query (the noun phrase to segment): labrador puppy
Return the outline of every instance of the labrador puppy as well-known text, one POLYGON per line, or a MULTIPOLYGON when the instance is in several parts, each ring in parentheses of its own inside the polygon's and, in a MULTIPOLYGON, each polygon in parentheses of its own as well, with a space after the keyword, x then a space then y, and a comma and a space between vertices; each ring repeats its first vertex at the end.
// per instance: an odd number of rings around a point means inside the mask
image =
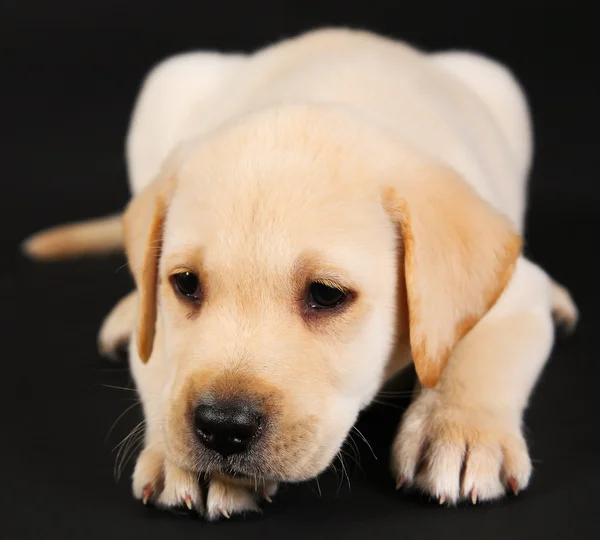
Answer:
POLYGON ((130 362, 146 418, 145 444, 132 475, 134 497, 168 508, 185 504, 211 520, 258 509, 258 503, 273 496, 279 483, 311 479, 330 465, 358 416, 389 378, 413 362, 420 383, 393 442, 391 469, 398 486, 414 486, 442 503, 489 501, 528 487, 532 468, 522 429, 523 410, 554 343, 553 317, 573 328, 578 312, 567 291, 521 253, 526 187, 533 149, 530 119, 524 94, 508 70, 492 60, 467 52, 425 53, 400 42, 355 29, 323 29, 289 39, 249 55, 202 52, 179 55, 162 62, 147 76, 136 104, 127 140, 127 157, 132 198, 123 215, 58 228, 35 235, 24 244, 27 254, 43 259, 124 247, 137 288, 108 315, 100 334, 100 348, 108 354, 124 341, 130 341, 130 362), (211 479, 203 488, 198 481, 200 475, 211 479))

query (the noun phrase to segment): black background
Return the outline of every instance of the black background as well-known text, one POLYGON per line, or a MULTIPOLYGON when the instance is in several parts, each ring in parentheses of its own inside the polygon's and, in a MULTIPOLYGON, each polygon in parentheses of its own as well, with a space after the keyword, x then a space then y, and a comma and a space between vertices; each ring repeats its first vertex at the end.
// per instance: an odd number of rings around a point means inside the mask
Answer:
POLYGON ((0 480, 0 537, 7 539, 50 538, 334 538, 547 538, 592 537, 600 480, 598 420, 598 246, 600 189, 598 185, 598 112, 600 46, 591 2, 484 1, 296 2, 288 1, 229 3, 104 0, 4 1, 0 9, 0 175, 0 480), (150 66, 167 55, 191 48, 249 50, 303 30, 328 24, 344 24, 383 32, 429 49, 455 47, 477 49, 509 64, 523 83, 532 105, 536 132, 536 159, 533 173, 527 235, 527 252, 573 292, 583 316, 575 337, 559 341, 534 395, 525 420, 535 471, 529 491, 494 504, 448 509, 420 497, 396 493, 387 471, 388 447, 405 401, 387 399, 364 414, 359 426, 373 446, 378 459, 358 440, 362 470, 348 458, 352 488, 331 472, 320 478, 321 497, 315 482, 285 487, 261 517, 209 525, 186 515, 172 516, 145 508, 130 497, 129 466, 118 483, 113 479, 114 447, 140 419, 135 405, 109 430, 121 413, 135 403, 134 393, 108 386, 132 387, 126 367, 99 359, 95 346, 96 333, 103 316, 132 285, 122 257, 34 265, 19 254, 18 241, 38 228, 112 212, 126 204, 127 192, 122 147, 128 117, 140 80, 150 66))

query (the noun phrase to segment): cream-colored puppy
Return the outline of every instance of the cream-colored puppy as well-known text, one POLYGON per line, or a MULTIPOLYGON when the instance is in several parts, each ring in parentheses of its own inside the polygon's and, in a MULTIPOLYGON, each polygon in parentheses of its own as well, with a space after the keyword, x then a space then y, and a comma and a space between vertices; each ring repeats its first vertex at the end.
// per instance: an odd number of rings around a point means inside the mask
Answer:
POLYGON ((46 257, 114 248, 124 242, 137 290, 117 306, 101 330, 100 344, 107 353, 131 336, 130 361, 146 416, 145 447, 137 461, 133 480, 134 496, 166 507, 185 504, 212 518, 257 508, 258 500, 272 496, 279 481, 301 481, 317 475, 331 463, 357 417, 386 380, 413 361, 421 384, 394 441, 391 467, 399 485, 414 485, 442 502, 490 500, 527 486, 532 468, 522 429, 523 410, 553 344, 553 314, 572 326, 578 315, 568 293, 520 253, 532 141, 529 116, 523 94, 508 70, 491 60, 466 52, 426 54, 399 42, 358 31, 330 29, 305 34, 246 56, 211 53, 184 54, 164 61, 147 77, 135 108, 126 147, 133 198, 124 214, 124 235, 118 217, 56 229, 33 237, 25 244, 29 254, 46 257), (209 479, 204 498, 198 479, 200 474, 209 479))

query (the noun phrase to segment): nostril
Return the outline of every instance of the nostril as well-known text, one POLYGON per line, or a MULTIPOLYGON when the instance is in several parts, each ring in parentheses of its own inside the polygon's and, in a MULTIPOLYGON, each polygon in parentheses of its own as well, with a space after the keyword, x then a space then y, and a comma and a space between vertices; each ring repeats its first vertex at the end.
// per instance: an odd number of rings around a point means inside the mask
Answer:
POLYGON ((204 401, 197 406, 194 419, 197 436, 203 445, 225 456, 245 451, 254 439, 259 436, 262 422, 262 418, 256 408, 245 402, 219 401, 204 401))
POLYGON ((196 425, 196 431, 199 437, 205 442, 209 444, 213 441, 214 437, 213 433, 205 428, 196 425))

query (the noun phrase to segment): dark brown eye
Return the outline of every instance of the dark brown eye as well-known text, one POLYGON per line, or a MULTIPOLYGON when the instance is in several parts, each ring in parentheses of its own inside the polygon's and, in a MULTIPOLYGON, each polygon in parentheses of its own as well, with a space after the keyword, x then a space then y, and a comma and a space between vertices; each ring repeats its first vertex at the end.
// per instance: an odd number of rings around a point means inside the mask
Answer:
POLYGON ((200 295, 199 286, 199 280, 197 276, 191 272, 181 272, 171 276, 172 285, 177 293, 187 299, 195 301, 199 300, 200 295))
POLYGON ((345 292, 337 288, 326 285, 318 282, 315 282, 310 285, 308 293, 308 306, 313 309, 330 309, 336 307, 344 302, 347 296, 345 292))

